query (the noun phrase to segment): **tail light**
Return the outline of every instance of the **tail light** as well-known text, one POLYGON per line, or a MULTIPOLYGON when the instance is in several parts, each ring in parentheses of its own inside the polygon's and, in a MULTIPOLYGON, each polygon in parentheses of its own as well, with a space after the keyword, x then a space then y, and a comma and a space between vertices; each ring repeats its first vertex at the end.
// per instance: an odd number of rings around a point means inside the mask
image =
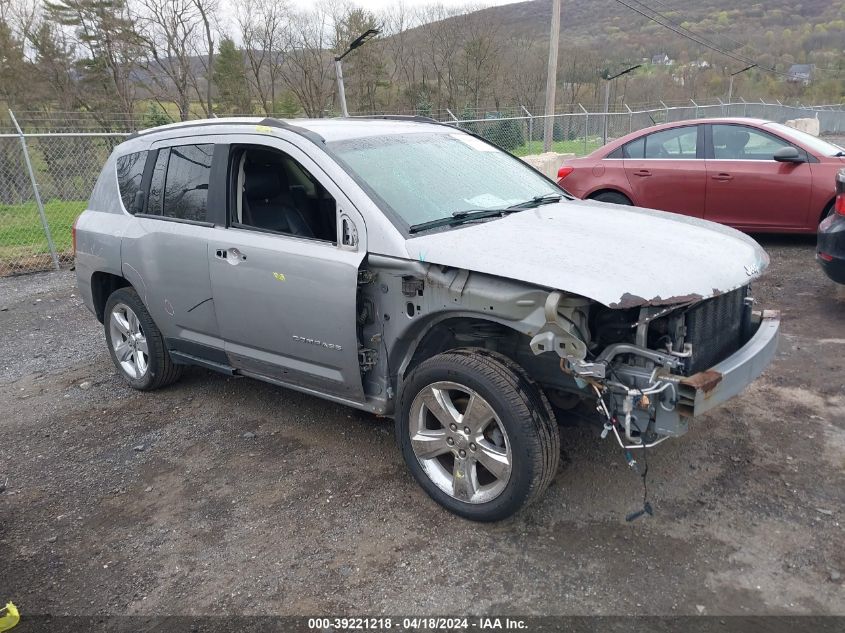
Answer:
POLYGON ((845 169, 843 169, 838 172, 836 179, 836 196, 834 210, 839 215, 845 216, 845 169))
POLYGON ((80 216, 77 216, 72 225, 71 231, 72 237, 72 245, 73 255, 75 259, 77 248, 77 224, 80 216))
POLYGON ((560 167, 557 174, 558 180, 562 180, 568 176, 576 169, 572 166, 565 165, 560 167))

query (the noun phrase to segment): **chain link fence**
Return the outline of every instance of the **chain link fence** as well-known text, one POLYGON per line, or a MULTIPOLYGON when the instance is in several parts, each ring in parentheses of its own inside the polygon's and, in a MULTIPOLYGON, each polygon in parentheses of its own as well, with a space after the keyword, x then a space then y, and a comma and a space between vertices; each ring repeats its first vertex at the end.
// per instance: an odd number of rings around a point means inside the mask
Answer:
MULTIPOLYGON (((745 101, 738 103, 672 105, 664 104, 646 109, 635 110, 623 105, 623 111, 598 112, 576 105, 577 111, 552 115, 553 139, 551 151, 581 155, 588 154, 611 140, 660 123, 719 117, 745 117, 765 119, 783 123, 789 120, 801 118, 813 118, 819 121, 820 133, 824 135, 845 135, 845 104, 818 106, 791 106, 745 101)), ((469 120, 445 120, 459 127, 482 137, 519 156, 541 153, 544 149, 544 134, 545 124, 549 117, 541 114, 535 115, 525 109, 521 116, 505 116, 499 112, 487 112, 485 117, 469 120)))
MULTIPOLYGON (((84 209, 102 165, 114 147, 127 136, 125 120, 115 116, 116 123, 104 126, 104 131, 70 131, 77 124, 28 116, 17 121, 10 112, 10 118, 0 124, 0 185, 0 276, 60 268, 73 264, 71 227, 75 219, 84 209)), ((592 111, 577 104, 564 113, 553 115, 553 152, 584 155, 600 147, 604 142, 659 123, 691 119, 726 116, 756 117, 781 122, 798 118, 817 118, 822 134, 845 135, 845 105, 817 106, 791 106, 745 101, 728 104, 667 104, 637 109, 623 106, 621 111, 608 112, 592 111)), ((502 111, 478 113, 474 119, 458 119, 448 110, 437 112, 438 119, 479 135, 518 156, 542 153, 546 116, 518 107, 502 111)))

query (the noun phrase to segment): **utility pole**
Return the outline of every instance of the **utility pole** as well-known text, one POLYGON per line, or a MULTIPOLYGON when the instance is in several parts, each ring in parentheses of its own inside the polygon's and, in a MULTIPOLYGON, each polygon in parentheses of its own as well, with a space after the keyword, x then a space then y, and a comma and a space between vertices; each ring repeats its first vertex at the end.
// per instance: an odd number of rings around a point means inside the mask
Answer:
POLYGON ((547 78, 545 111, 544 132, 544 153, 552 150, 556 90, 557 68, 560 28, 561 0, 553 0, 553 6, 552 10, 547 78))
POLYGON ((757 66, 757 64, 752 64, 730 75, 729 90, 727 101, 729 105, 732 103, 733 83, 735 76, 745 72, 757 66))

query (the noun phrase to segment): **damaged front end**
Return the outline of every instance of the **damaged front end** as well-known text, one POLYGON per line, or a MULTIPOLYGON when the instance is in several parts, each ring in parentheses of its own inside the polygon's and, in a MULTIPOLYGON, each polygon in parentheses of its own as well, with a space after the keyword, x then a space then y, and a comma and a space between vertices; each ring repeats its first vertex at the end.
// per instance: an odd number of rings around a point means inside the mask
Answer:
POLYGON ((549 293, 545 305, 545 325, 531 338, 530 349, 536 356, 557 353, 561 370, 584 392, 592 392, 597 400, 597 407, 605 421, 604 437, 612 431, 625 449, 651 446, 668 438, 682 435, 687 431, 690 419, 706 412, 736 395, 761 374, 776 353, 780 316, 773 311, 755 312, 748 285, 706 299, 684 298, 676 303, 625 308, 610 308, 557 292, 549 293))

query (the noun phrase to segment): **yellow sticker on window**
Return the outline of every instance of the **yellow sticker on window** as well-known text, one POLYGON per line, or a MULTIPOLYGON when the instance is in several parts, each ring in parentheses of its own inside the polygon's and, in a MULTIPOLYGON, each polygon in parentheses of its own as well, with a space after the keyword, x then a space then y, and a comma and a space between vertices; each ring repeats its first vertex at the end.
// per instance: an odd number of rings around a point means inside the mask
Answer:
POLYGON ((263 125, 258 125, 256 126, 256 130, 257 132, 266 133, 271 133, 273 132, 273 128, 269 126, 263 125))
POLYGON ((276 272, 274 272, 273 275, 276 280, 281 281, 286 281, 286 278, 284 274, 276 272))

